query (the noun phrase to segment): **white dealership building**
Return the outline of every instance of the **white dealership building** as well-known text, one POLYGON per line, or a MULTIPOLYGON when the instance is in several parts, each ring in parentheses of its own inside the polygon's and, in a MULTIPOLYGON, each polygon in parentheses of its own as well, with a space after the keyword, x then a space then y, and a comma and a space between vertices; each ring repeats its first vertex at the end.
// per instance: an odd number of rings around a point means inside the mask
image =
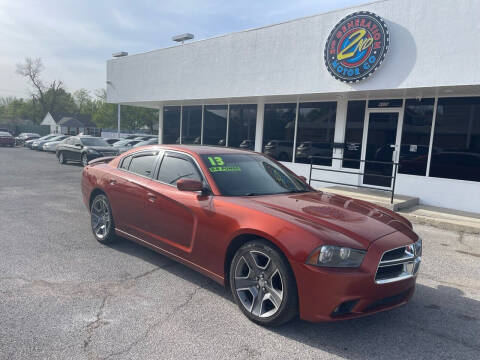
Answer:
POLYGON ((277 158, 299 175, 310 177, 310 162, 315 165, 311 177, 325 182, 311 182, 316 187, 339 183, 386 189, 392 186, 392 176, 396 176, 395 193, 418 197, 423 204, 480 213, 480 0, 385 0, 263 27, 220 36, 153 51, 112 59, 107 62, 107 96, 110 103, 159 108, 159 133, 161 142, 250 148, 277 158))

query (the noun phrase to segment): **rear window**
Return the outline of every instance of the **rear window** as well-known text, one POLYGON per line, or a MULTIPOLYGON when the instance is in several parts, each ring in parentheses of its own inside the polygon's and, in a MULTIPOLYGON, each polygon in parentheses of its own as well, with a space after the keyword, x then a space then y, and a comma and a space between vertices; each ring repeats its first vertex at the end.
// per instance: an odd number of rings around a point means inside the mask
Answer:
POLYGON ((149 153, 151 154, 140 155, 132 157, 129 165, 128 170, 139 175, 149 177, 151 176, 157 155, 149 153))

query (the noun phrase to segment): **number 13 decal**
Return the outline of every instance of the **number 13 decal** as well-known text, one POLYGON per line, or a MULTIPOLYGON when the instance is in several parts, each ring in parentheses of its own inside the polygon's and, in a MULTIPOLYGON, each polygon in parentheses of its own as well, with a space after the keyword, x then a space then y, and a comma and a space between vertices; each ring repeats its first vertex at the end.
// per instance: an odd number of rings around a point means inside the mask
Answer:
POLYGON ((209 162, 210 160, 211 165, 216 166, 223 166, 224 164, 224 162, 222 158, 218 156, 214 156, 216 157, 208 157, 209 162))

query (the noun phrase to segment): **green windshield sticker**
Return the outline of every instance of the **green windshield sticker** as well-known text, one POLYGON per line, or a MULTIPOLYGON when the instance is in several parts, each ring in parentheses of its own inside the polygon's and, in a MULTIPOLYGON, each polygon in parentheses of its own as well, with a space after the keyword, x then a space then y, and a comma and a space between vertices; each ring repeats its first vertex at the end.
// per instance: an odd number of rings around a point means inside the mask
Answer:
POLYGON ((223 161, 222 157, 219 156, 211 157, 209 155, 208 160, 210 161, 211 165, 216 166, 221 166, 225 165, 224 161, 223 161))
POLYGON ((210 172, 239 172, 243 170, 238 166, 214 166, 216 167, 211 167, 209 168, 210 172))

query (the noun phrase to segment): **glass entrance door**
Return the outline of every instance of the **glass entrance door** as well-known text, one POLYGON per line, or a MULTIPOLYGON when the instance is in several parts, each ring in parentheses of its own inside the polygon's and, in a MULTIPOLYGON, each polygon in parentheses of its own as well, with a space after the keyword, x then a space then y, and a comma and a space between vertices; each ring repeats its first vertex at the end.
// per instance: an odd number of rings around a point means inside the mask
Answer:
POLYGON ((399 112, 370 112, 368 120, 368 132, 365 153, 365 158, 363 182, 365 184, 383 187, 391 187, 392 181, 391 177, 393 173, 393 167, 392 160, 397 138, 397 129, 399 116, 399 112))

